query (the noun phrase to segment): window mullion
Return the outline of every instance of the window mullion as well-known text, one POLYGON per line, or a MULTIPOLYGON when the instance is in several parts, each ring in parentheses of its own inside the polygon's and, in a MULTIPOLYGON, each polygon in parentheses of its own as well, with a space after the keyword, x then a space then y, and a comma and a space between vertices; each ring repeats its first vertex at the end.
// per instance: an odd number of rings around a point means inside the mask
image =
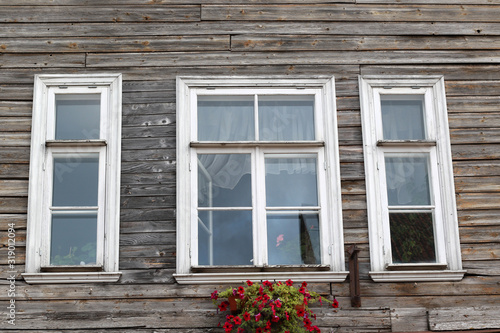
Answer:
POLYGON ((266 207, 265 179, 264 156, 264 151, 258 147, 255 148, 255 169, 254 210, 255 215, 253 232, 254 236, 254 254, 255 252, 254 264, 260 266, 267 264, 267 240, 266 207))

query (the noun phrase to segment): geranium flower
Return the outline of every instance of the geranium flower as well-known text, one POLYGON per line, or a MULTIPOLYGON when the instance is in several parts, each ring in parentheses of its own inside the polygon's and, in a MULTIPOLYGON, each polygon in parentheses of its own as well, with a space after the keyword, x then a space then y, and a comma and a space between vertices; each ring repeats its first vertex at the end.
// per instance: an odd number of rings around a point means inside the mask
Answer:
POLYGON ((244 287, 240 286, 238 288, 238 293, 240 294, 244 294, 245 292, 245 291, 244 287))
POLYGON ((246 281, 246 282, 248 286, 252 286, 253 284, 253 282, 249 280, 246 281))
POLYGON ((243 324, 242 323, 242 319, 238 316, 235 316, 233 319, 234 324, 239 325, 243 324))
POLYGON ((220 311, 226 311, 227 309, 227 305, 228 307, 229 303, 228 301, 223 301, 219 306, 220 311))
POLYGON ((297 316, 300 317, 304 317, 305 313, 304 309, 297 309, 297 316))
POLYGON ((307 282, 303 281, 305 282, 302 282, 301 286, 305 288, 307 287, 307 282))
POLYGON ((305 294, 306 293, 306 289, 304 287, 300 287, 299 290, 300 293, 305 294))
POLYGON ((286 282, 286 285, 289 286, 293 286, 293 281, 290 279, 289 278, 286 282))
POLYGON ((339 306, 339 302, 334 298, 333 302, 332 303, 332 307, 334 308, 338 308, 339 306))
POLYGON ((249 321, 251 318, 250 312, 249 314, 246 310, 243 316, 243 318, 245 321, 249 321))
POLYGON ((223 327, 224 328, 226 332, 231 332, 232 329, 234 325, 228 322, 226 322, 223 327))

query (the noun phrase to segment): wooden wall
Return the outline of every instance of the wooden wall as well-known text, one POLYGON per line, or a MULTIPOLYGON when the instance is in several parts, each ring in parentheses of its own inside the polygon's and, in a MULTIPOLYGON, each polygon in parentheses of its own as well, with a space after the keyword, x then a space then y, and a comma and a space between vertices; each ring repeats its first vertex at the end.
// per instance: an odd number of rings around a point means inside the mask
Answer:
MULTIPOLYGON (((216 286, 179 286, 172 277, 175 267, 175 180, 176 158, 175 75, 336 75, 345 242, 346 248, 353 244, 360 245, 362 309, 350 308, 348 282, 330 286, 343 308, 336 313, 325 310, 318 322, 328 332, 380 332, 437 329, 459 329, 458 325, 435 326, 452 315, 438 316, 440 308, 492 307, 500 303, 500 0, 105 0, 0 0, 0 255, 1 283, 7 290, 7 224, 16 222, 16 306, 16 326, 8 325, 3 314, 1 329, 18 329, 28 333, 73 329, 77 332, 157 332, 164 333, 223 332, 216 326, 220 319, 212 308, 208 295, 216 286), (123 72, 123 113, 120 258, 121 280, 115 284, 27 285, 19 275, 24 271, 26 217, 33 83, 33 75, 39 73, 96 73, 123 72), (467 274, 461 282, 395 283, 374 283, 368 278, 369 263, 367 217, 359 101, 358 78, 359 74, 441 74, 445 77, 463 261, 467 274)), ((9 299, 6 289, 0 293, 2 313, 9 299)), ((329 284, 316 284, 314 289, 330 294, 329 284)), ((487 327, 482 320, 469 327, 487 327)), ((473 317, 474 310, 462 312, 473 317)))

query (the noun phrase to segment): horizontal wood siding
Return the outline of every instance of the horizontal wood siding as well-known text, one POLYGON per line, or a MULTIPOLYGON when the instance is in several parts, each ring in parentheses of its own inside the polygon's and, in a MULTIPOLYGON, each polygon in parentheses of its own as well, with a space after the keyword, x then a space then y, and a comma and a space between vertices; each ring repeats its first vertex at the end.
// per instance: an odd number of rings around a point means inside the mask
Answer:
MULTIPOLYGON (((143 0, 0 0, 0 245, 0 271, 5 278, 8 271, 8 224, 16 223, 16 326, 9 325, 3 315, 1 327, 28 333, 73 331, 113 333, 150 332, 172 333, 223 332, 217 325, 224 318, 216 313, 208 295, 220 285, 177 285, 173 276, 176 264, 176 111, 175 80, 177 75, 238 75, 335 76, 345 248, 355 244, 359 247, 362 308, 350 308, 349 283, 317 283, 310 286, 327 297, 335 295, 342 305, 340 310, 318 309, 318 325, 326 332, 376 332, 460 329, 466 327, 493 328, 496 322, 478 323, 483 313, 494 318, 500 299, 500 47, 500 0, 143 0), (123 106, 120 232, 120 281, 112 284, 57 284, 27 285, 20 275, 24 270, 32 104, 34 74, 105 73, 123 73, 123 106), (359 75, 444 75, 445 79, 463 265, 468 273, 460 282, 376 283, 369 278, 370 261, 358 79, 359 75), (474 312, 470 320, 461 315, 474 312)), ((3 279, 4 292, 0 293, 1 304, 8 304, 7 280, 3 279)))

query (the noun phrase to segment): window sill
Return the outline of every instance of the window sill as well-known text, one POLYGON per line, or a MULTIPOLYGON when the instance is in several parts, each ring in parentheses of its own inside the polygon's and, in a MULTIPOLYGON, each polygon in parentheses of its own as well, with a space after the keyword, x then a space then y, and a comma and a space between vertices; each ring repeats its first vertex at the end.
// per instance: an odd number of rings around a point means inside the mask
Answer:
POLYGON ((348 274, 347 271, 336 272, 328 271, 305 271, 301 272, 248 272, 214 273, 202 273, 180 274, 173 274, 178 284, 204 284, 227 283, 242 283, 243 281, 250 280, 254 281, 259 280, 268 280, 285 281, 289 279, 298 281, 317 282, 333 282, 337 283, 345 281, 348 274))
POLYGON ((466 272, 465 270, 449 271, 451 270, 415 270, 411 271, 384 271, 376 272, 372 271, 368 273, 374 282, 414 282, 437 281, 460 281, 464 276, 466 272))
POLYGON ((36 284, 45 283, 49 284, 54 283, 96 283, 117 282, 123 273, 119 272, 55 272, 53 273, 26 273, 22 274, 25 281, 29 284, 36 284))

